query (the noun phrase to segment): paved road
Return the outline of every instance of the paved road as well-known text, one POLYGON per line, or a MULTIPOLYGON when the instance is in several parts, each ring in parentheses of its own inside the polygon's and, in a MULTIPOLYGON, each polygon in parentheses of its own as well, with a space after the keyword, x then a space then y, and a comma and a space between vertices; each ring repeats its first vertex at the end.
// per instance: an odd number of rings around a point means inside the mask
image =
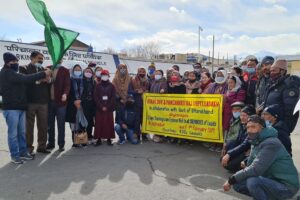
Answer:
MULTIPOLYGON (((220 200, 249 199, 234 192, 226 193, 222 193, 222 185, 229 175, 226 171, 222 169, 218 163, 219 159, 217 154, 209 151, 200 145, 183 145, 157 144, 150 142, 135 146, 130 144, 126 144, 122 146, 116 145, 112 147, 104 145, 98 147, 90 146, 84 149, 71 149, 71 143, 70 132, 66 126, 68 138, 67 139, 66 152, 59 154, 55 149, 51 154, 46 156, 37 154, 36 159, 19 166, 9 163, 10 159, 7 151, 6 134, 6 127, 2 115, 0 115, 0 125, 1 129, 0 140, 0 200, 62 200, 97 199, 132 200, 139 199, 148 200, 165 200, 169 199, 176 200, 216 199, 220 200)), ((300 147, 294 146, 294 152, 296 165, 300 168, 300 147)), ((293 135, 294 144, 300 142, 300 134, 293 135)))

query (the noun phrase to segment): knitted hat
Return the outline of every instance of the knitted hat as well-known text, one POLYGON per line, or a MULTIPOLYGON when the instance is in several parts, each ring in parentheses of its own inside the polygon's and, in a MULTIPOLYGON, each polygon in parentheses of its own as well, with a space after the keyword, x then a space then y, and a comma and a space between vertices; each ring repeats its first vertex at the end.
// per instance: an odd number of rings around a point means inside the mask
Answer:
POLYGON ((248 106, 246 106, 240 111, 245 113, 249 116, 254 115, 256 112, 255 108, 252 106, 246 105, 248 106))
POLYGON ((262 65, 265 64, 273 64, 274 62, 274 58, 271 56, 266 56, 262 59, 261 63, 262 65))
POLYGON ((288 62, 284 59, 279 59, 275 61, 271 67, 272 68, 277 68, 285 70, 287 70, 288 64, 288 62))
POLYGON ((278 119, 279 118, 281 117, 281 109, 279 105, 278 104, 274 104, 274 105, 269 106, 265 108, 263 112, 269 113, 271 115, 278 119))
POLYGON ((101 72, 101 75, 109 75, 109 71, 105 69, 104 68, 101 72))
POLYGON ((9 63, 11 61, 18 61, 17 57, 13 54, 9 52, 7 52, 3 54, 3 59, 5 64, 9 63))

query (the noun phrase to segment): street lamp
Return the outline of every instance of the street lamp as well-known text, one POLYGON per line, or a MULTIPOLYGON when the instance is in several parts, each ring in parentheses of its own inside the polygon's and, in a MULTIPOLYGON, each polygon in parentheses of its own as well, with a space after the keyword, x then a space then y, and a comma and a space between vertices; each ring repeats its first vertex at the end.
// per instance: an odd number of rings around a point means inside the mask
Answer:
POLYGON ((198 36, 199 36, 198 41, 198 61, 200 61, 200 37, 201 31, 203 31, 202 27, 200 25, 198 28, 199 33, 198 36))

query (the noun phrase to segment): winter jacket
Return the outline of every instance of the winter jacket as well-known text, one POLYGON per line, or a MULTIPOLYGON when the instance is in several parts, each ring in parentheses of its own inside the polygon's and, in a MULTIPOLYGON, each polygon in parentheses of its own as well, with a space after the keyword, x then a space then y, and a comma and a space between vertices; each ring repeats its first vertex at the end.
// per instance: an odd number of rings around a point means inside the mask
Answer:
POLYGON ((26 75, 18 73, 10 68, 4 67, 1 69, 0 76, 0 82, 2 98, 3 106, 3 110, 26 110, 28 102, 27 99, 26 86, 27 84, 31 84, 38 80, 44 79, 46 75, 45 72, 41 72, 34 74, 30 75, 26 75))

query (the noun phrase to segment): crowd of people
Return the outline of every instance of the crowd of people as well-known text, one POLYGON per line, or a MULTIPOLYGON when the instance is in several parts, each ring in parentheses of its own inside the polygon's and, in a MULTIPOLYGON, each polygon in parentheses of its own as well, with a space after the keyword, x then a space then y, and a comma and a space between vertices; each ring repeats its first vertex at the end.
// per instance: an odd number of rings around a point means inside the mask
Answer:
POLYGON ((222 155, 220 161, 222 166, 233 174, 224 185, 224 190, 229 191, 232 185, 236 191, 251 196, 255 199, 267 199, 272 196, 278 199, 284 199, 292 197, 298 190, 299 186, 298 174, 292 159, 292 148, 290 136, 296 125, 299 114, 293 115, 294 108, 299 98, 299 91, 300 81, 299 77, 288 74, 288 62, 283 59, 275 59, 270 56, 264 57, 260 62, 253 56, 249 56, 239 65, 235 65, 228 69, 220 67, 212 73, 200 63, 196 63, 190 71, 180 72, 180 67, 176 65, 164 72, 152 63, 147 69, 140 67, 134 77, 130 76, 128 68, 125 64, 120 64, 117 68, 114 77, 110 77, 110 72, 91 62, 86 69, 77 64, 71 69, 65 68, 62 62, 55 66, 43 67, 43 54, 35 51, 30 55, 31 62, 24 66, 19 66, 17 57, 10 53, 4 53, 3 58, 5 64, 0 73, 0 90, 3 100, 3 113, 8 129, 8 144, 12 162, 20 165, 26 160, 32 160, 34 149, 34 131, 35 117, 37 122, 37 145, 36 152, 47 154, 56 147, 55 120, 58 126, 57 143, 60 151, 64 151, 65 141, 65 123, 68 122, 74 139, 75 134, 86 132, 88 136, 87 144, 73 144, 74 149, 91 145, 100 146, 104 140, 109 145, 113 145, 113 140, 116 132, 119 139, 118 144, 123 146, 127 141, 133 144, 139 144, 143 140, 152 140, 158 143, 164 142, 181 143, 183 140, 155 135, 151 138, 141 132, 141 127, 143 120, 143 93, 172 94, 223 94, 223 126, 224 144, 208 143, 203 143, 209 150, 218 152, 222 155), (81 123, 79 113, 82 113, 87 123, 81 123))

